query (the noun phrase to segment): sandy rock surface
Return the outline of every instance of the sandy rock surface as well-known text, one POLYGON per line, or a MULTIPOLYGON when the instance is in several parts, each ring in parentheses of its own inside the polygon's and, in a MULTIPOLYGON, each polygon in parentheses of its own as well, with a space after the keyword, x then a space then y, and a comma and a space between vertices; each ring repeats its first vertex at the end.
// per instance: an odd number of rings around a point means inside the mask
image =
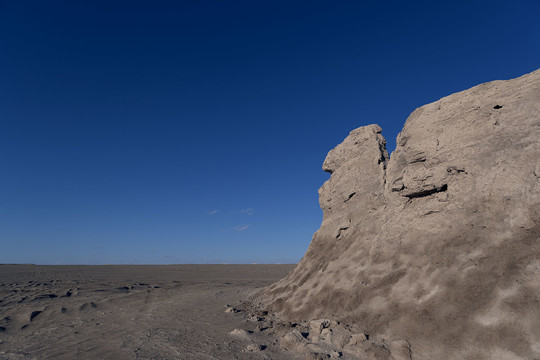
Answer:
MULTIPOLYGON (((485 83, 419 108, 410 115, 397 139, 397 149, 388 157, 380 127, 372 125, 353 130, 345 140, 328 154, 322 168, 332 175, 319 191, 323 220, 300 264, 286 278, 262 291, 253 303, 276 314, 283 321, 296 321, 306 328, 305 342, 291 331, 283 340, 287 348, 329 344, 323 356, 332 356, 329 349, 340 352, 342 357, 388 359, 540 359, 540 70, 515 79, 485 83), (340 321, 353 327, 348 329, 336 324, 326 326, 308 320, 340 321)), ((309 350, 309 356, 318 356, 316 350, 309 350)))

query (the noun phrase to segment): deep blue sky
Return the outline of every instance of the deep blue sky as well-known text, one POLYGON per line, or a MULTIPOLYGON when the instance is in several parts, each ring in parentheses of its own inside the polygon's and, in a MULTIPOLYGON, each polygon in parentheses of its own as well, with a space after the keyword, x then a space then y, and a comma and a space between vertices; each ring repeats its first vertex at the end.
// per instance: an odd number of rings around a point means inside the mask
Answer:
POLYGON ((0 262, 53 263, 181 263, 296 262, 302 257, 322 218, 316 191, 329 176, 320 169, 326 154, 354 128, 373 123, 380 124, 391 149, 407 116, 418 106, 486 81, 516 77, 540 67, 540 4, 537 0, 495 1, 200 1, 145 1, 0 1, 0 262))

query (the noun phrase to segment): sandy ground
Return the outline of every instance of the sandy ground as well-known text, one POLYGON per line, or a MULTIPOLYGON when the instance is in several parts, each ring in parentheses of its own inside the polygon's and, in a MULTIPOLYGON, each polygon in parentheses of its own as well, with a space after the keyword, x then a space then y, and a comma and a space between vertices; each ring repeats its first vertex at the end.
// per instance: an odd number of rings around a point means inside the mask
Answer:
POLYGON ((282 352, 277 339, 258 331, 256 322, 246 320, 247 314, 225 312, 229 305, 241 309, 241 301, 258 289, 284 277, 295 265, 180 265, 158 266, 62 266, 0 265, 0 359, 294 359, 294 354, 282 352))

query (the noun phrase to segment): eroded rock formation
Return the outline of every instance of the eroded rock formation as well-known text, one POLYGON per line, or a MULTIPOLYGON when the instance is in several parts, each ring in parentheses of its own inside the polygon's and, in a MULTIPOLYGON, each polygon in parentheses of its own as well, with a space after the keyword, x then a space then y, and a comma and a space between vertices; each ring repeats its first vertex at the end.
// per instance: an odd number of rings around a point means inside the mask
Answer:
MULTIPOLYGON (((379 125, 370 125, 353 130, 345 140, 328 154, 322 168, 332 175, 319 191, 323 220, 301 262, 285 279, 265 289, 258 297, 260 303, 283 319, 293 320, 336 319, 390 342, 407 342, 412 359, 540 359, 540 70, 515 79, 485 83, 419 108, 410 115, 397 139, 397 147, 389 159, 379 125)), ((391 351, 388 345, 387 358, 408 358, 391 351)))

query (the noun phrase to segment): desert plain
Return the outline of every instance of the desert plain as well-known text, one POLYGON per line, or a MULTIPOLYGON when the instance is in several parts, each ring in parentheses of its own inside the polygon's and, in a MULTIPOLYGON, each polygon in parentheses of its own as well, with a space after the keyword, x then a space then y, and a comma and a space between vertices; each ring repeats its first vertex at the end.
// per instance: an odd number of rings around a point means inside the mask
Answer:
POLYGON ((257 328, 260 318, 241 310, 242 301, 255 291, 284 277, 296 265, 190 265, 140 266, 134 265, 80 266, 0 265, 0 359, 236 359, 295 358, 293 353, 285 353, 277 344, 277 338, 257 328))

